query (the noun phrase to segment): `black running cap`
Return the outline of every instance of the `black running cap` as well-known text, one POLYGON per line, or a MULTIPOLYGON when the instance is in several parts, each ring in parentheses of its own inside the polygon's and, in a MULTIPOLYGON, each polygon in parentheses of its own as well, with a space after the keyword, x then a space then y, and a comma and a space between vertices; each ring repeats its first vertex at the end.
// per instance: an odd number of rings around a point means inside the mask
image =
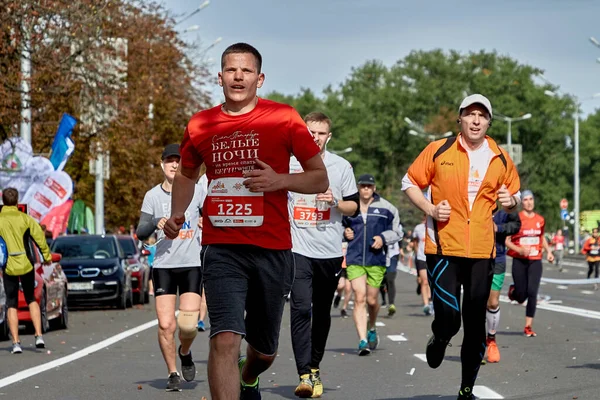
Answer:
POLYGON ((375 185, 375 179, 373 175, 369 174, 364 174, 359 177, 358 182, 359 185, 375 185))
POLYGON ((168 144, 164 149, 162 153, 161 160, 163 160, 169 157, 174 156, 181 157, 180 155, 179 148, 179 144, 168 144))

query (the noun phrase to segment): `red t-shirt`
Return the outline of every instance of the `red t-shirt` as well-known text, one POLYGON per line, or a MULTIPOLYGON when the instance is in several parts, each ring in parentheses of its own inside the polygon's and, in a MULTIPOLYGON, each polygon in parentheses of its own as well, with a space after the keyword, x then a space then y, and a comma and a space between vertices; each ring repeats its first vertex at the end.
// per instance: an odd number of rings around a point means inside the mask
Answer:
POLYGON ((529 248, 530 252, 528 256, 523 256, 512 250, 507 251, 507 255, 514 258, 522 258, 532 260, 542 260, 543 239, 545 224, 545 219, 535 212, 532 217, 528 217, 525 213, 525 211, 521 211, 519 215, 521 222, 521 226, 520 231, 516 234, 511 236, 512 243, 522 247, 529 248))
POLYGON ((564 249, 565 237, 566 236, 561 236, 555 235, 552 240, 552 244, 555 245, 555 250, 559 251, 564 249))
POLYGON ((202 244, 249 244, 270 249, 286 250, 292 247, 288 208, 288 192, 284 190, 266 193, 249 193, 242 184, 242 170, 253 170, 257 158, 269 165, 276 173, 288 174, 290 158, 292 154, 302 163, 318 154, 320 150, 303 120, 291 106, 259 98, 256 107, 248 113, 236 116, 225 114, 219 106, 195 114, 188 124, 180 147, 181 163, 185 168, 195 168, 205 162, 209 184, 208 194, 203 207, 203 231, 202 244))

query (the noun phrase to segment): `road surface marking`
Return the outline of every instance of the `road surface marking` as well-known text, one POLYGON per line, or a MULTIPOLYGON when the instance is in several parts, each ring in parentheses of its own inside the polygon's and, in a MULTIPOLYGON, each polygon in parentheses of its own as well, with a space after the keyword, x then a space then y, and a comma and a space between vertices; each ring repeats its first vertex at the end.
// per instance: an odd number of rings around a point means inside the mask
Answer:
POLYGON ((395 341, 407 341, 407 337, 406 339, 403 335, 389 335, 387 336, 390 340, 395 341))
MULTIPOLYGON (((577 308, 571 307, 555 304, 538 304, 536 309, 542 309, 547 310, 579 316, 600 320, 600 312, 591 310, 577 308)), ((507 296, 501 295, 499 300, 506 303, 511 303, 507 296)))
POLYGON ((29 369, 24 370, 2 379, 0 379, 0 388, 5 387, 12 384, 26 379, 30 377, 60 366, 84 357, 107 347, 136 334, 153 327, 158 324, 158 320, 156 319, 139 326, 120 333, 102 341, 78 351, 72 354, 29 369))
POLYGON ((414 356, 421 360, 421 361, 426 362, 427 362, 426 355, 427 354, 414 354, 414 356))
POLYGON ((485 399, 504 399, 504 397, 498 393, 489 388, 485 386, 477 385, 476 384, 473 388, 473 394, 478 397, 476 398, 485 399))
POLYGON ((377 321, 376 323, 376 327, 382 327, 386 326, 385 323, 377 321))

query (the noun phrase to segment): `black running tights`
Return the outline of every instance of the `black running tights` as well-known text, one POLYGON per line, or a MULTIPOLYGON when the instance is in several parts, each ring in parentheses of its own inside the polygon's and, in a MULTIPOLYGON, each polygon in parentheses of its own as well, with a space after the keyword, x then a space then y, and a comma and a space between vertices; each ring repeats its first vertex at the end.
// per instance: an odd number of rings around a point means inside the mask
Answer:
POLYGON ((464 333, 461 351, 462 377, 461 386, 473 387, 483 358, 486 350, 486 317, 487 303, 491 287, 493 274, 491 259, 474 259, 442 256, 438 255, 427 255, 427 265, 428 277, 431 289, 435 313, 432 329, 433 333, 437 339, 448 341, 459 332, 461 321, 461 284, 464 288, 464 297, 462 303, 462 320, 464 324, 464 333))
POLYGON ((526 313, 526 317, 534 318, 537 304, 537 298, 543 269, 541 260, 532 260, 516 258, 513 258, 512 267, 512 272, 514 284, 514 288, 513 297, 517 302, 522 303, 527 299, 526 313))

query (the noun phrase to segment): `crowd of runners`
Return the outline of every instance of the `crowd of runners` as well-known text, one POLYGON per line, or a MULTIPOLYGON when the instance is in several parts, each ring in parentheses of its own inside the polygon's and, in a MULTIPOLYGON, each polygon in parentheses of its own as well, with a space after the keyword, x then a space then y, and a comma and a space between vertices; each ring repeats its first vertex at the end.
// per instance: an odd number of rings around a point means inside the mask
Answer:
MULTIPOLYGON (((519 174, 507 153, 486 133, 493 120, 492 104, 480 93, 466 97, 457 109, 459 135, 430 143, 411 165, 402 181, 402 191, 423 214, 423 221, 405 235, 397 208, 377 193, 377 183, 373 174, 355 175, 349 161, 326 150, 332 135, 332 120, 317 110, 302 118, 292 107, 256 96, 264 81, 261 53, 248 44, 236 43, 223 52, 218 80, 226 101, 221 105, 195 114, 188 123, 181 145, 168 145, 162 154, 163 182, 146 193, 137 230, 139 240, 156 239, 152 276, 159 324, 158 339, 168 372, 167 391, 180 391, 181 378, 189 382, 197 375, 190 348, 198 330, 204 330, 206 306, 210 320, 208 378, 212 399, 260 399, 259 376, 271 366, 277 354, 281 321, 287 300, 289 304, 292 342, 298 377, 295 395, 301 398, 319 398, 324 392, 320 369, 331 324, 331 307, 339 308, 342 317, 348 317, 350 297, 355 298, 352 314, 357 333, 356 348, 359 356, 367 356, 378 347, 377 319, 383 303, 389 316, 396 314, 395 281, 398 262, 415 267, 424 314, 432 316, 431 336, 426 346, 427 363, 436 369, 444 359, 445 350, 463 322, 464 334, 461 352, 462 373, 458 399, 474 399, 473 389, 481 363, 501 360, 496 338, 500 317, 499 296, 504 283, 507 254, 514 259, 509 296, 517 302, 527 302, 523 333, 535 337, 533 326, 544 251, 549 262, 554 258, 544 235, 545 219, 534 211, 534 193, 520 190, 519 174), (247 341, 246 354, 241 354, 241 339, 247 341), (175 359, 180 358, 181 375, 175 359)), ((598 276, 598 246, 590 243, 587 253, 598 276)))

